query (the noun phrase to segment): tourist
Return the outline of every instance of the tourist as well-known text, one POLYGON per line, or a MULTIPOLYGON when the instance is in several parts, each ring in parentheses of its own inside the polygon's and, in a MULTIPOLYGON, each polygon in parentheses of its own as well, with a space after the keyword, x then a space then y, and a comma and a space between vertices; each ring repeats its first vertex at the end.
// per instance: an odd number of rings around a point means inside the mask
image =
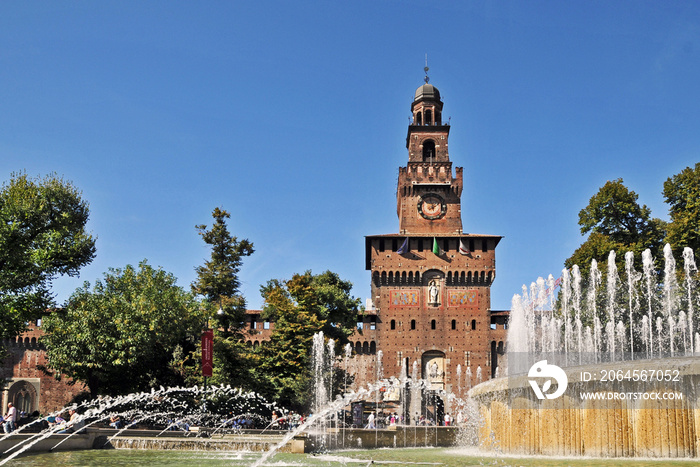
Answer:
POLYGON ((444 426, 450 426, 451 422, 451 416, 447 412, 444 416, 444 426))
POLYGON ((17 410, 12 403, 8 403, 8 408, 7 412, 4 417, 4 421, 3 428, 5 433, 10 433, 16 429, 16 424, 18 416, 17 410))
POLYGON ((457 418, 456 420, 457 426, 462 426, 462 425, 464 421, 464 416, 462 410, 458 411, 457 418))
POLYGON ((124 422, 120 416, 119 415, 115 415, 110 417, 110 422, 109 426, 116 429, 120 429, 124 428, 124 422))
POLYGON ((368 418, 368 422, 366 426, 366 429, 376 429, 375 418, 374 412, 371 412, 368 418))
POLYGON ((70 418, 66 424, 64 429, 58 432, 60 433, 58 434, 76 433, 82 429, 84 425, 84 421, 82 420, 80 416, 75 409, 70 409, 69 412, 70 418))

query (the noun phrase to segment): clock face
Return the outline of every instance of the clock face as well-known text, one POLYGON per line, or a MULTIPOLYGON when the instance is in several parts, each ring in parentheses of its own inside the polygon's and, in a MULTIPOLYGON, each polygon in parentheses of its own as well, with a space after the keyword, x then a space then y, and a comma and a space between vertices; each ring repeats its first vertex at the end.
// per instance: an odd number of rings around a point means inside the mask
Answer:
POLYGON ((421 216, 430 220, 439 219, 445 215, 447 208, 445 201, 440 195, 431 193, 422 196, 418 202, 417 208, 421 216))

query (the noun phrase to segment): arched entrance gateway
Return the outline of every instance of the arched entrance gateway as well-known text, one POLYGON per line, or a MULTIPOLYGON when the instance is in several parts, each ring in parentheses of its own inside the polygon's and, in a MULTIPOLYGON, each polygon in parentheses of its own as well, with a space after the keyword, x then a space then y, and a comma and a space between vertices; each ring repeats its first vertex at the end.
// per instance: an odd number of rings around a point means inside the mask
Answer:
POLYGON ((424 392, 421 405, 421 413, 425 419, 425 423, 439 425, 444 416, 444 401, 441 395, 445 388, 446 371, 445 360, 445 353, 438 351, 428 351, 423 354, 421 359, 422 365, 422 379, 429 382, 429 385, 424 392))
POLYGON ((23 412, 27 414, 30 414, 38 410, 39 403, 38 398, 38 389, 34 386, 39 384, 38 381, 32 382, 25 380, 14 380, 6 383, 6 393, 4 398, 3 396, 3 409, 11 402, 17 409, 19 413, 23 412))

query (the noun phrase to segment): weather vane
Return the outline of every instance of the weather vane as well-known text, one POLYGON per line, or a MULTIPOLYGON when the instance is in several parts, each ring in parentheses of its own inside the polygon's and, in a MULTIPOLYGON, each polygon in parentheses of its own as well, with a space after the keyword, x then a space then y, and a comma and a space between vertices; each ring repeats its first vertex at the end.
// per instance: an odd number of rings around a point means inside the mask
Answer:
POLYGON ((428 56, 426 52, 425 57, 425 65, 424 70, 426 74, 425 78, 424 79, 426 84, 430 83, 429 82, 429 78, 428 73, 429 69, 428 64, 428 56))

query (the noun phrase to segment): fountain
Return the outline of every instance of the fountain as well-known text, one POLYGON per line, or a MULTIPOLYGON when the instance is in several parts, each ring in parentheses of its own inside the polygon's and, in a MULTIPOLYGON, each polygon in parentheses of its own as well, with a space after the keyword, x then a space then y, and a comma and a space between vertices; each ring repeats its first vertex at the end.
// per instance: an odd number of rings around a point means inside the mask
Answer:
MULTIPOLYGON (((336 357, 335 343, 320 332, 313 336, 312 357, 313 387, 312 415, 301 425, 286 432, 272 431, 271 415, 273 411, 284 414, 284 410, 266 401, 257 394, 227 387, 162 388, 148 392, 116 397, 102 397, 65 408, 77 410, 85 427, 77 433, 59 434, 60 426, 46 426, 47 419, 58 414, 51 414, 0 438, 0 466, 29 451, 45 451, 106 448, 242 451, 265 451, 255 465, 261 465, 278 451, 287 449, 296 452, 323 451, 348 447, 404 447, 445 446, 454 444, 458 431, 455 427, 438 427, 433 424, 415 425, 420 420, 435 418, 438 398, 449 400, 466 413, 466 405, 460 395, 448 394, 432 387, 432 383, 418 378, 419 362, 413 361, 411 376, 407 374, 407 366, 402 364, 400 377, 384 378, 383 352, 379 351, 376 356, 376 382, 354 391, 347 391, 347 374, 342 382, 343 395, 334 395, 340 382, 334 376, 338 368, 348 368, 353 348, 346 344, 343 356, 336 357), (369 430, 361 426, 353 428, 346 424, 345 410, 358 401, 374 402, 372 409, 378 419, 389 402, 397 404, 399 415, 391 422, 382 416, 375 429, 369 430), (126 425, 117 429, 100 428, 99 424, 106 425, 114 415, 127 421, 126 425), (244 419, 258 431, 243 425, 244 419)), ((467 381, 471 385, 471 369, 466 367, 467 381)), ((479 366, 476 373, 480 379, 482 371, 479 366)))
POLYGON ((162 449, 263 450, 278 442, 279 435, 264 437, 241 436, 242 427, 266 426, 273 410, 281 410, 274 404, 268 402, 258 394, 227 386, 216 386, 207 388, 194 387, 190 388, 173 387, 116 397, 101 397, 64 408, 78 412, 77 423, 83 427, 74 432, 62 434, 64 427, 59 425, 51 426, 48 422, 64 410, 35 420, 0 438, 0 465, 6 464, 16 457, 28 451, 49 451, 114 447, 121 448, 162 449), (98 424, 106 424, 116 415, 126 422, 119 428, 97 428, 98 424))
POLYGON ((635 270, 633 253, 624 254, 624 272, 618 272, 615 252, 609 253, 604 282, 596 261, 592 261, 589 277, 585 281, 577 265, 561 273, 559 302, 554 299, 554 278, 541 279, 513 298, 507 345, 507 356, 501 369, 504 377, 485 382, 471 389, 470 394, 479 404, 483 423, 479 435, 480 443, 485 447, 511 453, 621 457, 698 457, 700 453, 700 354, 697 349, 700 341, 694 322, 696 304, 700 298, 697 291, 697 268, 692 250, 687 247, 683 253, 684 268, 678 273, 670 245, 665 245, 662 271, 656 271, 651 251, 642 253, 642 271, 635 270))

